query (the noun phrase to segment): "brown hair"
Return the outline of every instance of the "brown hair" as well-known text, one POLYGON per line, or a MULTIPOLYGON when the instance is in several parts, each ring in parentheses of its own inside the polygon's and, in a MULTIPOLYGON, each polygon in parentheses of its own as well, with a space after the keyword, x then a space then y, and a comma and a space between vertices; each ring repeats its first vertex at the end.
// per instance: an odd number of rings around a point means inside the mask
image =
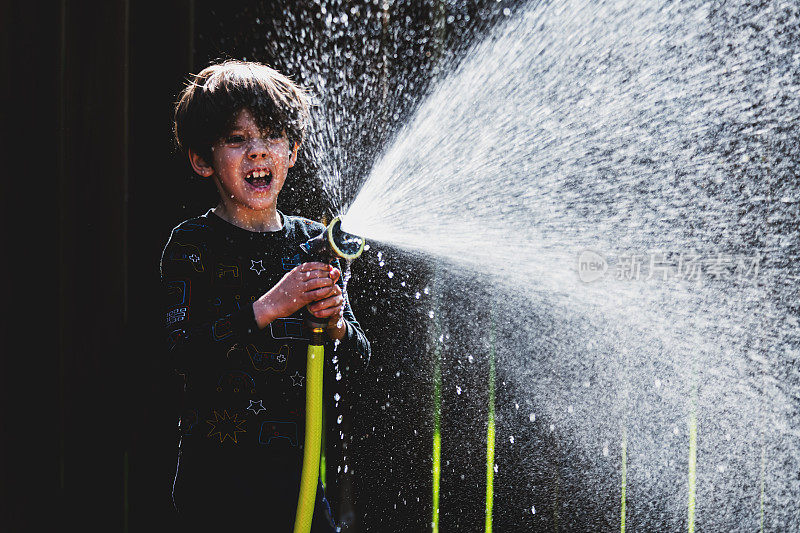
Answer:
POLYGON ((230 131, 236 116, 241 109, 247 108, 253 116, 259 128, 267 132, 278 133, 285 131, 291 145, 302 142, 309 117, 309 98, 304 89, 279 72, 261 63, 232 60, 228 60, 207 67, 193 77, 182 91, 175 106, 173 131, 178 146, 185 152, 190 149, 198 154, 208 163, 212 162, 211 146, 230 131))

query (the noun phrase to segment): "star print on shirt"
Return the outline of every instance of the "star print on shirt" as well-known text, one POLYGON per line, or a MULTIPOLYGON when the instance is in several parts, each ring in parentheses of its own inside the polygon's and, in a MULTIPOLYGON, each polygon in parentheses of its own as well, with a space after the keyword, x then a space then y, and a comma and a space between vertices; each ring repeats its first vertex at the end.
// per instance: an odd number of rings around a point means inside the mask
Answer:
POLYGON ((250 404, 247 410, 251 410, 254 414, 258 415, 261 411, 266 411, 262 404, 263 400, 253 401, 254 400, 249 400, 250 404))
POLYGON ((303 381, 306 377, 298 374, 300 373, 296 371, 294 375, 290 376, 293 382, 293 386, 303 386, 303 381))
POLYGON ((263 260, 257 260, 259 261, 251 260, 251 265, 250 270, 251 270, 255 271, 260 277, 260 274, 266 270, 263 266, 263 260))
POLYGON ((238 413, 231 418, 227 411, 224 409, 222 417, 217 411, 213 411, 216 420, 206 420, 211 427, 207 437, 217 436, 222 444, 229 437, 235 444, 238 444, 238 432, 247 432, 242 426, 247 420, 238 420, 238 413))

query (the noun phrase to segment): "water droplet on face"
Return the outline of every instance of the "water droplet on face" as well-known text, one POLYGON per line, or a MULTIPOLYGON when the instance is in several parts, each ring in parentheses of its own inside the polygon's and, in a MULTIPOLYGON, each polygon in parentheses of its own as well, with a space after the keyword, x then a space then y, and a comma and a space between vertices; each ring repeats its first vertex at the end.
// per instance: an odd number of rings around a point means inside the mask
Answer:
POLYGON ((420 298, 420 293, 418 292, 415 293, 415 298, 418 299, 420 298))
POLYGON ((394 277, 394 273, 391 271, 390 270, 387 274, 387 275, 389 278, 393 278, 394 277))
POLYGON ((460 386, 456 386, 456 389, 457 395, 460 395, 462 391, 462 390, 460 386))
POLYGON ((536 515, 536 510, 534 505, 532 505, 531 510, 532 514, 536 515))
POLYGON ((513 444, 515 442, 515 438, 512 434, 509 438, 510 443, 513 444))
POLYGON ((341 400, 339 399, 341 398, 339 393, 338 392, 334 394, 334 399, 337 401, 341 400))
POLYGON ((423 290, 424 294, 428 295, 429 293, 429 288, 427 287, 426 286, 423 290))
POLYGON ((430 310, 428 314, 429 318, 433 318, 434 317, 434 313, 435 312, 431 311, 430 310))

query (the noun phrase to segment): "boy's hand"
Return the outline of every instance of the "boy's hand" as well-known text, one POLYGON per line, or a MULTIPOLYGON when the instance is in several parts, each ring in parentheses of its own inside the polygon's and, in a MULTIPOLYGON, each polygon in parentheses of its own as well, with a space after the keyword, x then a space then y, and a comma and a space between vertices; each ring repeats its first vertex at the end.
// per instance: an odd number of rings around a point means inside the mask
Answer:
POLYGON ((317 318, 328 318, 327 332, 330 337, 335 340, 341 340, 344 336, 346 332, 343 317, 344 301, 341 287, 335 284, 341 275, 341 273, 338 269, 332 268, 330 275, 334 283, 332 293, 328 296, 322 299, 312 303, 307 306, 309 312, 317 318))
POLYGON ((311 262, 299 265, 283 276, 281 280, 266 293, 253 303, 253 308, 257 323, 260 328, 264 327, 275 319, 289 316, 308 304, 333 297, 338 292, 341 296, 341 289, 334 283, 341 273, 326 263, 316 262, 311 262))

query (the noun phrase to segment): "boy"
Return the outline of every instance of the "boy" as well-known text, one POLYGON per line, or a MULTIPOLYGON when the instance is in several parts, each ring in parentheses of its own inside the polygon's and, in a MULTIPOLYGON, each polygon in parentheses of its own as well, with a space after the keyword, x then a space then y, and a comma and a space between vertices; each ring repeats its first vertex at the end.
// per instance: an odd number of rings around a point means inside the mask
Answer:
MULTIPOLYGON (((366 365, 371 347, 348 305, 338 268, 306 258, 299 245, 324 231, 321 224, 277 211, 277 199, 303 138, 308 117, 308 97, 291 80, 263 64, 230 60, 205 68, 183 89, 175 110, 175 138, 199 176, 212 179, 221 197, 218 205, 204 214, 181 223, 173 231, 161 258, 161 274, 166 296, 166 333, 176 369, 184 377, 184 408, 179 424, 181 436, 173 499, 181 525, 188 531, 291 531, 294 524, 302 462, 305 421, 305 377, 308 336, 303 327, 303 312, 328 319, 327 332, 337 352, 325 369, 366 365)), ((320 484, 312 531, 333 531, 335 526, 320 484)))

